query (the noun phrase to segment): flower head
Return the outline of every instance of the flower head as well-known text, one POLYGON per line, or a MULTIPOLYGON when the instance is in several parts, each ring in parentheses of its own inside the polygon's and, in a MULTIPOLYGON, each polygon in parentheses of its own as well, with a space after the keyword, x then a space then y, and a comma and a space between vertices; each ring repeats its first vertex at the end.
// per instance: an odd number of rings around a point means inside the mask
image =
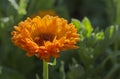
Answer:
POLYGON ((28 56, 32 56, 34 55, 41 59, 44 59, 45 61, 49 61, 50 57, 54 57, 55 58, 59 57, 59 52, 65 50, 77 48, 79 47, 75 45, 79 40, 79 34, 77 34, 77 31, 73 24, 68 24, 67 20, 63 19, 64 18, 55 17, 47 15, 45 17, 41 18, 38 16, 32 19, 28 18, 24 21, 19 23, 18 26, 14 26, 14 28, 15 30, 11 32, 12 36, 13 34, 12 41, 15 45, 20 47, 21 48, 26 51, 28 56))

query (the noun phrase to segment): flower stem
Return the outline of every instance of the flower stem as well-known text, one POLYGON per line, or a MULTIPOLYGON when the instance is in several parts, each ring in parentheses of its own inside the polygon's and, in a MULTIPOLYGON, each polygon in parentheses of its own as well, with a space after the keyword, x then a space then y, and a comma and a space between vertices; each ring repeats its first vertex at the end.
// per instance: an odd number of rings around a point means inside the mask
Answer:
POLYGON ((44 59, 43 62, 43 79, 48 79, 48 64, 44 59))

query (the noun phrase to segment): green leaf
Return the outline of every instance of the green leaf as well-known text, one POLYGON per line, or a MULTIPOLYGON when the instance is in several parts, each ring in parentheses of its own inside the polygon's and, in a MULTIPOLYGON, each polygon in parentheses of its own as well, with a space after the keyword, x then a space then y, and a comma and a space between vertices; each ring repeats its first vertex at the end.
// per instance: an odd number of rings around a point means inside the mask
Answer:
POLYGON ((18 10, 19 7, 15 0, 8 0, 15 9, 18 10))
POLYGON ((40 79, 38 74, 36 74, 36 79, 40 79))
POLYGON ((78 31, 79 34, 80 32, 80 39, 83 40, 86 34, 85 33, 85 29, 83 24, 77 19, 72 19, 72 23, 74 24, 78 31))
POLYGON ((48 64, 52 66, 55 66, 56 64, 56 58, 52 61, 54 62, 49 62, 48 64))
POLYGON ((66 79, 65 69, 64 66, 64 61, 61 61, 60 74, 61 72, 61 79, 66 79))
POLYGON ((75 19, 72 19, 72 22, 78 30, 79 32, 80 28, 80 24, 81 24, 79 20, 75 19))
POLYGON ((111 26, 106 28, 105 33, 105 37, 109 39, 110 37, 112 39, 113 36, 116 36, 112 34, 116 34, 115 33, 118 28, 117 24, 116 26, 111 25, 111 26))
POLYGON ((82 22, 82 25, 83 23, 85 30, 86 28, 87 33, 87 37, 90 37, 91 33, 93 30, 92 26, 88 18, 86 17, 85 17, 82 22))
POLYGON ((110 35, 109 34, 110 38, 113 36, 114 29, 114 26, 113 25, 109 27, 109 31, 110 35))
POLYGON ((104 39, 104 32, 102 30, 100 33, 99 31, 96 35, 97 40, 101 40, 104 39))
POLYGON ((29 1, 25 0, 20 0, 19 4, 19 8, 18 13, 23 15, 27 13, 26 12, 27 2, 29 1))

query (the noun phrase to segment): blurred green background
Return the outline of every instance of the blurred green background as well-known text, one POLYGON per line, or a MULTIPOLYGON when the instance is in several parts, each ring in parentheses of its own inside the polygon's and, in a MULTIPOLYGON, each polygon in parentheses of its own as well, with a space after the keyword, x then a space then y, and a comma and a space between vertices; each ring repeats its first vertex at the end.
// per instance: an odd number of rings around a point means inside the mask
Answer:
POLYGON ((57 59, 57 65, 55 66, 50 66, 49 69, 49 79, 120 79, 120 0, 0 0, 0 79, 35 79, 37 75, 38 76, 42 79, 42 60, 39 60, 35 57, 30 57, 30 58, 25 55, 25 51, 13 45, 11 41, 11 36, 10 32, 13 30, 13 26, 18 24, 20 21, 24 20, 28 17, 33 17, 37 15, 42 17, 47 14, 53 15, 53 16, 57 15, 58 16, 63 17, 74 24, 78 30, 78 33, 80 33, 80 37, 81 41, 77 44, 80 48, 76 50, 72 50, 61 52, 60 58, 57 59))

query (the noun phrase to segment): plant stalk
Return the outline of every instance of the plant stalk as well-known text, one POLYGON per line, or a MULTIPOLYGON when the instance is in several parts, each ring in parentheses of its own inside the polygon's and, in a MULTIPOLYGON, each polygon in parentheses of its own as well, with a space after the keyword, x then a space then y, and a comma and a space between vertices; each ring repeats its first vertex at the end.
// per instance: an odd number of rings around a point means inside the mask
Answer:
POLYGON ((48 79, 48 61, 47 63, 44 59, 43 61, 43 79, 48 79))

